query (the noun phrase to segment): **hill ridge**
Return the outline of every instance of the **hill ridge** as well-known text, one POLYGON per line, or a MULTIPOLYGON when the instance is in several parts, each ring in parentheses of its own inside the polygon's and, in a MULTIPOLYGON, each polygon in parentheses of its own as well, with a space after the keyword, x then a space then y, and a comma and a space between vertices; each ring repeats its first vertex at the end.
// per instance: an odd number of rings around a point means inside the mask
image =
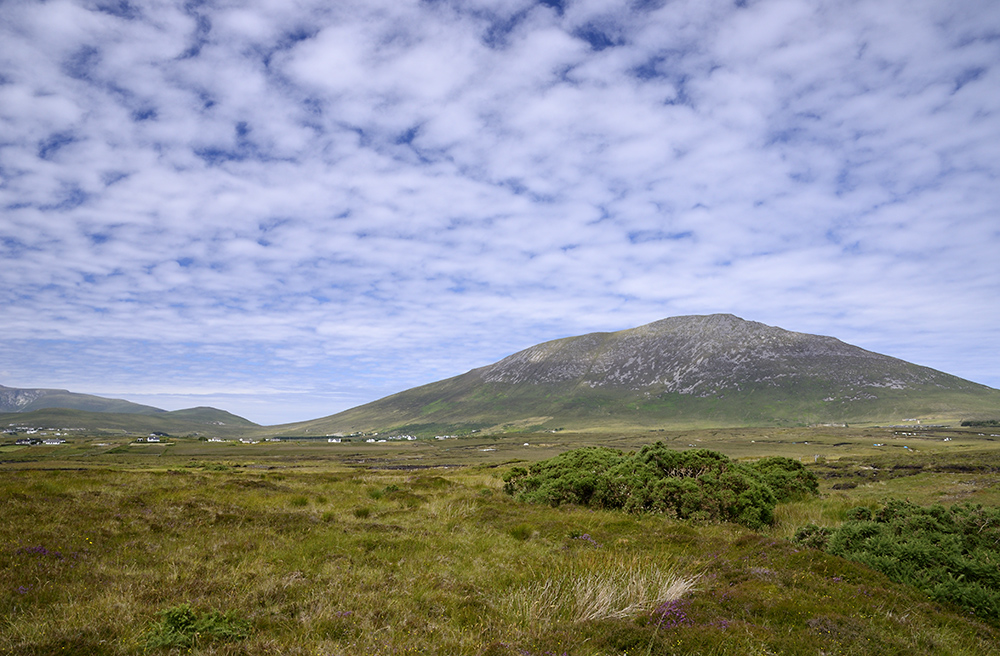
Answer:
POLYGON ((154 414, 167 412, 160 408, 131 402, 121 399, 111 399, 94 395, 71 392, 65 389, 51 388, 13 388, 0 385, 0 413, 29 412, 49 408, 64 408, 94 412, 110 412, 124 414, 154 414))
MULTIPOLYGON (((111 399, 94 395, 77 393, 55 388, 13 388, 0 385, 0 415, 30 415, 40 413, 47 418, 53 414, 44 415, 44 411, 61 411, 113 415, 158 418, 162 420, 179 420, 194 424, 229 425, 247 427, 258 427, 255 423, 227 411, 207 406, 201 406, 172 411, 119 399, 111 399)), ((118 424, 127 423, 125 418, 118 418, 118 424)), ((87 420, 93 424, 96 419, 91 417, 87 420)))

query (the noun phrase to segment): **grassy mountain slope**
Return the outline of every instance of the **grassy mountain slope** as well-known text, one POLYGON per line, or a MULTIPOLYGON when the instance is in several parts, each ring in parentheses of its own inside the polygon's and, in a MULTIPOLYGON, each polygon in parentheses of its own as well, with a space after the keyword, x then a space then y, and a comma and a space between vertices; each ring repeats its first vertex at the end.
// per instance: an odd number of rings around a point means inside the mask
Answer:
POLYGON ((494 364, 449 379, 414 388, 329 417, 282 427, 288 433, 321 433, 394 430, 424 433, 493 426, 548 428, 602 426, 710 426, 781 425, 830 422, 899 421, 908 418, 947 420, 1000 415, 1000 391, 924 367, 862 349, 829 337, 792 332, 728 315, 675 317, 615 333, 596 333, 546 342, 514 354, 494 364))
POLYGON ((89 431, 125 431, 131 433, 163 432, 171 434, 206 433, 234 435, 259 426, 255 423, 223 410, 205 406, 171 411, 118 399, 113 399, 55 389, 12 388, 0 386, 0 427, 22 426, 56 428, 83 428, 89 431))
POLYGON ((149 415, 95 412, 62 408, 48 408, 29 412, 0 414, 0 428, 28 427, 62 429, 84 429, 89 432, 129 433, 140 434, 158 432, 174 435, 198 434, 208 436, 235 436, 257 427, 254 423, 230 413, 212 408, 196 408, 170 412, 164 411, 149 415))
POLYGON ((208 424, 219 426, 242 427, 253 427, 258 425, 249 420, 226 411, 210 407, 200 406, 191 408, 165 412, 163 416, 170 419, 180 420, 193 423, 208 424))

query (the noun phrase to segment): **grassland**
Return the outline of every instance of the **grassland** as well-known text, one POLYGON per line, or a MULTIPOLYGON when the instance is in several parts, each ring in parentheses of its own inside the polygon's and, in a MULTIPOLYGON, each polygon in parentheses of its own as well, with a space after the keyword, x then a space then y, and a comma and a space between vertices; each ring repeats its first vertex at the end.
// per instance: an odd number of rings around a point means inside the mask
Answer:
POLYGON ((1000 652, 1000 623, 973 617, 862 566, 788 541, 801 524, 839 525, 853 505, 875 506, 887 498, 907 498, 918 504, 969 502, 1000 506, 1000 439, 983 429, 820 428, 515 434, 395 443, 211 443, 182 439, 143 445, 105 436, 75 437, 60 446, 0 446, 0 654, 482 654, 486 655, 741 654, 993 654, 1000 652), (777 506, 775 526, 759 533, 730 524, 696 524, 608 511, 520 504, 502 493, 502 473, 513 463, 540 459, 589 443, 631 450, 658 439, 678 448, 713 448, 737 459, 779 455, 801 459, 822 477, 820 497, 777 506))

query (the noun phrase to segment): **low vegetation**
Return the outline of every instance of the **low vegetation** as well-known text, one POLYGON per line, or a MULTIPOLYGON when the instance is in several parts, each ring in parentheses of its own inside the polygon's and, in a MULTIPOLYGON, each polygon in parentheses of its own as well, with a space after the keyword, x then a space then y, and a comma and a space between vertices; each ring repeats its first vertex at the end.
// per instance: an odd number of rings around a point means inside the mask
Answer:
POLYGON ((923 507, 895 498, 873 511, 865 506, 856 507, 847 512, 849 521, 834 529, 809 524, 795 534, 796 541, 864 564, 896 581, 917 587, 934 599, 959 605, 981 617, 1000 620, 1000 509, 968 504, 958 504, 948 507, 939 504, 923 507))
MULTIPOLYGON (((995 508, 1000 472, 986 468, 962 471, 967 455, 927 457, 912 474, 884 479, 854 477, 854 488, 833 490, 849 470, 786 459, 735 460, 712 452, 650 445, 648 450, 568 453, 563 462, 607 459, 661 471, 698 467, 747 480, 774 497, 771 521, 754 529, 730 521, 678 519, 672 511, 630 513, 568 498, 557 503, 525 503, 503 491, 512 480, 532 475, 530 462, 473 461, 528 451, 522 438, 506 452, 503 443, 449 440, 426 445, 426 460, 414 461, 413 444, 345 455, 343 463, 319 457, 319 446, 261 445, 210 450, 210 445, 179 441, 173 447, 77 448, 57 461, 58 450, 10 450, 0 468, 0 651, 13 656, 175 654, 230 656, 344 654, 466 654, 480 656, 597 656, 691 654, 953 654, 983 656, 1000 651, 1000 620, 961 601, 888 576, 871 565, 791 540, 799 527, 811 523, 824 528, 828 550, 840 528, 874 521, 889 499, 911 497, 904 519, 926 507, 936 522, 995 542, 995 508), (465 457, 463 466, 426 466, 434 452, 442 463, 465 457), (868 507, 870 520, 850 509, 868 507), (955 501, 943 513, 934 504, 955 501), (517 466, 526 472, 503 480, 517 466)), ((900 448, 893 459, 880 453, 882 466, 902 468, 914 456, 900 448)), ((871 463, 859 455, 849 471, 870 472, 871 463)), ((791 437, 779 453, 794 453, 803 437, 791 437)), ((986 551, 974 551, 985 566, 997 564, 986 551)), ((676 438, 685 443, 710 436, 706 433, 676 438)), ((985 450, 968 462, 990 462, 985 450)))
POLYGON ((817 493, 817 478, 799 462, 783 457, 769 457, 751 464, 738 463, 719 453, 704 449, 677 451, 658 441, 632 454, 601 447, 587 447, 571 451, 526 467, 514 467, 505 476, 505 491, 521 501, 557 505, 567 503, 633 512, 652 512, 680 519, 707 521, 731 521, 753 528, 762 528, 773 523, 773 511, 777 502, 817 493))
POLYGON ((233 613, 222 613, 215 611, 198 613, 186 603, 160 611, 160 620, 149 632, 145 641, 145 651, 153 651, 163 648, 185 648, 189 650, 215 642, 230 642, 246 639, 249 635, 250 623, 238 617, 233 613))

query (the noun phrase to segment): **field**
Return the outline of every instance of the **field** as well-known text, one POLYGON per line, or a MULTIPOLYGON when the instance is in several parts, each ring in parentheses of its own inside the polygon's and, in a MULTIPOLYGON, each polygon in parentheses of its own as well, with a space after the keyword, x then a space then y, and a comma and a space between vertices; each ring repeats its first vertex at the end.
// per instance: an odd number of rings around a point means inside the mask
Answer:
POLYGON ((790 541, 802 524, 839 525, 850 508, 902 497, 922 505, 968 502, 1000 507, 1000 438, 983 429, 823 428, 512 434, 491 437, 376 443, 211 443, 180 439, 151 444, 77 436, 59 446, 0 446, 0 654, 480 654, 499 655, 727 654, 994 654, 1000 652, 1000 622, 943 603, 857 564, 790 541), (512 464, 539 460, 578 446, 599 444, 629 450, 660 439, 675 448, 707 447, 741 460, 777 454, 801 460, 821 477, 821 496, 778 505, 776 525, 760 533, 731 524, 700 524, 572 506, 551 507, 522 504, 503 493, 502 475, 512 464))

